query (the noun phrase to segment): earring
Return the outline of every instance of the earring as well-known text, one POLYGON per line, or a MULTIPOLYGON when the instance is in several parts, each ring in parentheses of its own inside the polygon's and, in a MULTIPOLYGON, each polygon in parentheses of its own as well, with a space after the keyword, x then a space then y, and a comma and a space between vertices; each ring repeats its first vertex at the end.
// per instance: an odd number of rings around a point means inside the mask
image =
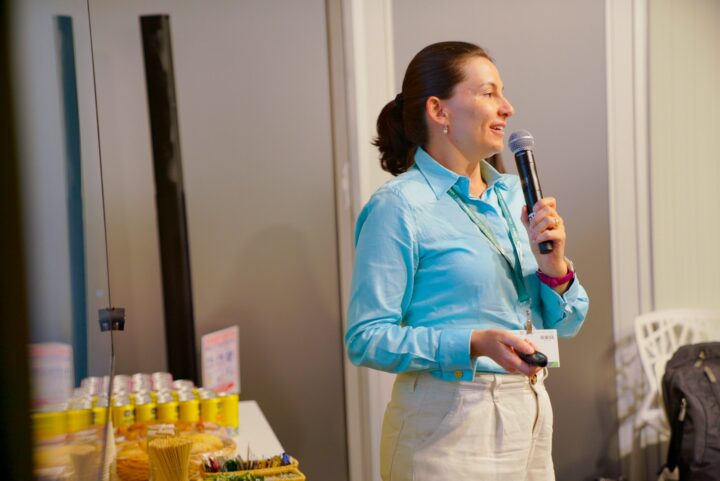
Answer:
POLYGON ((449 129, 448 125, 444 125, 442 131, 443 134, 448 134, 449 129))

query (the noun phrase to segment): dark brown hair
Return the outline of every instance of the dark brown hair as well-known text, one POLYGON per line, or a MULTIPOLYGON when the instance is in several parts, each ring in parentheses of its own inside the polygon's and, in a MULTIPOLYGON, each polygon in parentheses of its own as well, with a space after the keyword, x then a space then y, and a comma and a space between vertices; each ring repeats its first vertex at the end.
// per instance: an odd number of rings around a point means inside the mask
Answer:
MULTIPOLYGON (((412 165, 415 152, 418 146, 424 146, 428 140, 428 129, 425 118, 425 105, 428 98, 434 96, 444 100, 450 98, 456 85, 464 80, 463 65, 466 60, 473 57, 481 57, 492 61, 491 57, 479 46, 466 42, 451 41, 432 44, 418 52, 407 67, 402 86, 402 92, 382 109, 377 121, 377 136, 372 143, 381 151, 381 167, 395 176, 407 171, 412 165)), ((505 172, 500 156, 496 155, 487 160, 499 171, 505 172)))

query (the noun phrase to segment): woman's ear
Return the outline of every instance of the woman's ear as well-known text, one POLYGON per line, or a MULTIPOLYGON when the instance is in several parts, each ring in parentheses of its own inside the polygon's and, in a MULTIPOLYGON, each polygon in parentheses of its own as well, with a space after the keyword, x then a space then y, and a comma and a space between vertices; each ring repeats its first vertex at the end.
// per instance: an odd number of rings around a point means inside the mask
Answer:
POLYGON ((426 113, 429 121, 440 126, 444 126, 448 124, 448 117, 444 101, 435 96, 431 96, 426 100, 425 107, 426 113))

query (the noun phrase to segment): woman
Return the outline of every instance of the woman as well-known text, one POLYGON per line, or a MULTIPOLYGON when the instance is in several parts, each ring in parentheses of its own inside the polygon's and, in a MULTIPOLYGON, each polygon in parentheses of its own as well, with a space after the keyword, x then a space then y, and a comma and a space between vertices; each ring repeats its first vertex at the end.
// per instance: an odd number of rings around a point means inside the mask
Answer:
POLYGON ((356 222, 356 256, 345 344, 352 363, 398 374, 384 418, 381 443, 381 475, 384 480, 554 480, 551 452, 552 410, 542 381, 547 372, 523 362, 517 353, 534 353, 534 345, 509 331, 523 329, 529 319, 536 328, 557 329, 559 336, 570 337, 578 332, 588 309, 588 299, 564 253, 567 234, 553 198, 539 200, 529 221, 517 176, 501 174, 486 161, 503 150, 506 124, 514 109, 503 94, 503 84, 495 64, 481 47, 462 42, 444 42, 428 46, 414 57, 407 69, 400 94, 385 106, 378 118, 376 146, 380 149, 382 168, 398 176, 381 187, 367 203, 356 222), (538 243, 552 240, 554 250, 541 256, 538 243), (526 229, 516 229, 519 220, 526 229))

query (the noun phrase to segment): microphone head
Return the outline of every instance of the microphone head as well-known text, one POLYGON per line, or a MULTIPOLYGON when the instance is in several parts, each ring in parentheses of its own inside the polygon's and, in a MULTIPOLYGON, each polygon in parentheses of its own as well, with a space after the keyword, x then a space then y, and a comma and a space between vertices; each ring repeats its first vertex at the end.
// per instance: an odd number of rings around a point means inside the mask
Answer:
POLYGON ((534 149, 534 139, 532 135, 528 131, 524 130, 519 130, 512 133, 509 138, 509 147, 513 154, 517 154, 519 151, 530 150, 534 149))

